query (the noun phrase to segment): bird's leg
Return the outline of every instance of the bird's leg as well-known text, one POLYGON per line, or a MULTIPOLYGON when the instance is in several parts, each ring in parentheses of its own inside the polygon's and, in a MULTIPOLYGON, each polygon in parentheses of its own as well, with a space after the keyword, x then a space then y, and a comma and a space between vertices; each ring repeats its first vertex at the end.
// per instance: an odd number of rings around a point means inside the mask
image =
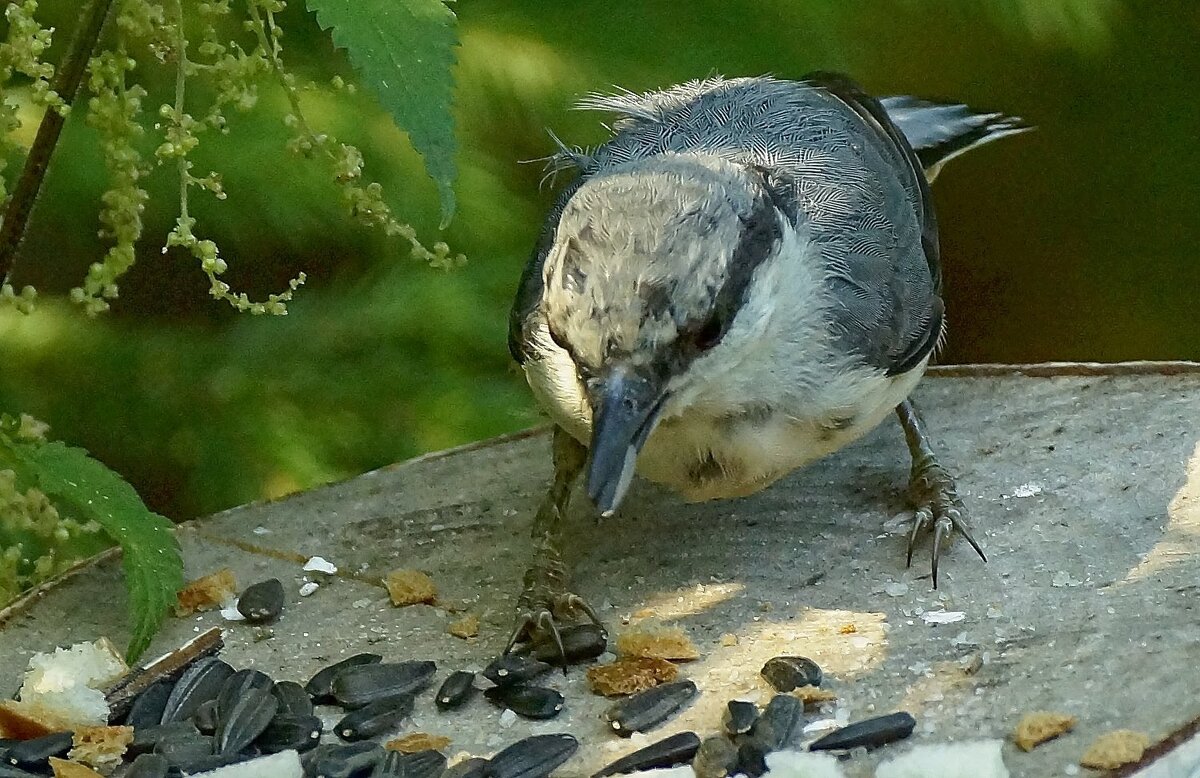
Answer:
POLYGON ((939 556, 943 541, 948 541, 955 529, 966 539, 982 559, 986 562, 986 556, 972 536, 965 518, 965 508, 957 493, 954 478, 938 461, 932 449, 923 419, 911 400, 904 400, 896 409, 912 458, 909 492, 916 508, 907 548, 907 565, 911 565, 912 556, 917 539, 922 532, 931 530, 933 534, 932 561, 933 588, 937 589, 939 556))
POLYGON ((520 640, 552 639, 557 645, 560 656, 565 657, 556 620, 567 618, 580 611, 596 623, 600 623, 597 613, 580 597, 566 589, 567 571, 560 552, 562 521, 570 499, 572 488, 586 461, 587 449, 559 427, 555 427, 553 438, 554 477, 549 491, 535 515, 531 535, 534 549, 532 562, 524 576, 524 588, 518 600, 516 624, 504 651, 508 654, 520 640))

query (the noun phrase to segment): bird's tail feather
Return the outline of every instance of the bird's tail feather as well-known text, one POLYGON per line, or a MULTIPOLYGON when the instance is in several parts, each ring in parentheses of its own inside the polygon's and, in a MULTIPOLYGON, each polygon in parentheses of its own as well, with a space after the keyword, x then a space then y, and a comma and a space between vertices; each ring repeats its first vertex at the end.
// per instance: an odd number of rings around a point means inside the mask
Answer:
POLYGON ((1029 131, 1034 128, 1021 119, 995 112, 979 113, 962 104, 946 104, 930 102, 907 96, 891 96, 880 100, 889 117, 905 136, 921 161, 928 180, 932 182, 946 162, 974 148, 1001 138, 1029 131))

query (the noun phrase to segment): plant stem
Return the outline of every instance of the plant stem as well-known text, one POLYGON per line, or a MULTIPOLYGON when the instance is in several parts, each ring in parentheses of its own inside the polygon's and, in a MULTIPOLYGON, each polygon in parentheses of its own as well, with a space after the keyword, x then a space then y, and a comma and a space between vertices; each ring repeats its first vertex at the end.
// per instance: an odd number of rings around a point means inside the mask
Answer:
MULTIPOLYGON (((24 237, 32 210, 41 188, 54 150, 58 142, 65 119, 63 112, 50 107, 44 114, 0 228, 0 280, 6 283, 11 273, 17 252, 24 237)), ((67 107, 73 103, 92 52, 96 45, 114 0, 87 0, 80 15, 82 20, 76 30, 66 54, 56 73, 54 89, 67 107)))

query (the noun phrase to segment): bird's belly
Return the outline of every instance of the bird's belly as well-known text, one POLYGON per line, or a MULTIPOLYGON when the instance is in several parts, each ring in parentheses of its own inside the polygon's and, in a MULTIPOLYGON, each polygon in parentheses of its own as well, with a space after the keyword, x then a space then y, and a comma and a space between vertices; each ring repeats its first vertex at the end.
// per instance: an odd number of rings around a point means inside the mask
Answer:
POLYGON ((909 373, 870 382, 858 396, 833 408, 775 409, 758 408, 751 412, 735 412, 725 415, 687 411, 659 425, 639 455, 637 474, 672 488, 691 501, 744 496, 758 491, 794 470, 844 447, 876 427, 912 391, 924 371, 924 363, 909 373))

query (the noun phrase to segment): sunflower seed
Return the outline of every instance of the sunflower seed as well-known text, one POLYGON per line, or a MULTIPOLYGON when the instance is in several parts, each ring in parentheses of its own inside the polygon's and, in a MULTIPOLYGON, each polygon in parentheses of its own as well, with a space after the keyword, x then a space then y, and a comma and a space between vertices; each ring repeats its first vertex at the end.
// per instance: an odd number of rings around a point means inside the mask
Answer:
POLYGON ((545 778, 565 762, 575 753, 579 746, 578 740, 570 734, 558 733, 532 736, 516 742, 501 751, 490 760, 488 771, 489 778, 545 778))
POLYGON ((351 741, 367 739, 391 730, 413 711, 414 699, 411 694, 400 694, 375 700, 343 717, 334 728, 334 732, 344 740, 351 741))
POLYGON ((32 739, 21 741, 9 747, 6 756, 6 760, 9 765, 21 768, 44 768, 50 757, 63 757, 71 749, 73 740, 73 733, 68 731, 55 733, 32 739))
POLYGON ((737 764, 734 772, 746 775, 750 778, 759 778, 767 772, 767 766, 765 760, 767 751, 760 742, 749 740, 740 744, 737 749, 737 764))
POLYGON ((196 761, 214 754, 214 739, 210 736, 202 735, 196 732, 171 733, 157 741, 154 747, 154 753, 166 759, 170 764, 180 767, 186 765, 190 766, 196 761))
POLYGON ((608 709, 604 715, 613 730, 623 737, 654 728, 682 710, 691 703, 697 692, 696 684, 690 680, 682 680, 658 686, 633 695, 620 701, 608 709))
POLYGON ((376 766, 369 778, 438 778, 445 770, 447 761, 445 756, 436 750, 426 750, 409 754, 392 751, 388 751, 383 761, 376 766))
POLYGON ((314 712, 314 707, 311 699, 306 691, 299 683, 292 681, 283 681, 275 683, 271 693, 280 701, 279 712, 297 716, 311 716, 314 712))
POLYGON ((732 774, 738 764, 738 748, 726 738, 721 736, 714 736, 705 739, 701 744, 692 762, 693 770, 697 778, 723 778, 732 774))
POLYGON ((169 680, 161 680, 151 685, 134 699, 124 722, 125 724, 136 728, 157 725, 161 723, 166 705, 175 684, 169 680))
POLYGON ((552 665, 524 656, 513 654, 508 654, 498 657, 483 670, 483 676, 498 686, 521 684, 528 682, 552 669, 552 665))
POLYGON ((263 673, 253 670, 240 670, 228 678, 218 698, 217 711, 216 746, 219 753, 227 754, 240 752, 257 738, 267 727, 278 709, 279 701, 272 693, 273 681, 263 673))
POLYGON ((443 682, 436 695, 435 704, 441 711, 450 710, 458 708, 468 700, 475 690, 473 684, 476 674, 465 671, 455 671, 443 682))
POLYGON ((723 717, 723 725, 726 732, 732 737, 748 733, 759 718, 759 711, 754 702, 739 700, 730 700, 723 717))
POLYGON ((246 754, 230 753, 228 754, 212 754, 196 757, 186 762, 172 763, 173 769, 169 771, 169 775, 175 774, 177 770, 185 775, 193 775, 201 772, 206 776, 219 769, 240 763, 244 764, 249 760, 257 758, 258 754, 246 754))
POLYGON ((382 656, 370 653, 361 653, 347 658, 324 668, 313 675, 304 687, 314 703, 323 704, 334 702, 332 695, 332 684, 335 677, 341 672, 352 667, 375 664, 382 662, 382 656))
POLYGON ((861 746, 869 748, 877 747, 909 736, 915 728, 916 720, 908 712, 898 712, 857 722, 832 732, 820 738, 809 746, 810 751, 841 749, 849 749, 861 746))
POLYGON ((217 700, 207 700, 198 707, 191 718, 192 722, 199 731, 203 734, 214 734, 218 723, 217 710, 217 700))
POLYGON ((691 761, 696 754, 701 744, 700 738, 693 732, 681 732, 631 753, 611 763, 593 775, 592 778, 602 778, 613 775, 653 769, 671 767, 691 761))
POLYGON ((362 742, 346 745, 322 745, 306 754, 302 759, 306 778, 351 778, 366 774, 384 759, 385 752, 380 744, 373 742, 362 742))
POLYGON ((123 778, 166 778, 168 774, 169 764, 165 758, 156 754, 142 754, 135 759, 125 773, 123 778))
POLYGON ((323 727, 321 719, 314 715, 298 716, 287 713, 277 713, 254 743, 265 755, 291 749, 302 753, 316 747, 319 743, 323 727))
POLYGON ((563 695, 554 689, 523 684, 491 687, 483 692, 487 699, 523 717, 533 719, 548 719, 557 715, 562 711, 565 701, 563 695))
POLYGON ((345 669, 333 679, 332 694, 338 704, 351 709, 364 706, 375 701, 403 694, 416 694, 428 685, 436 671, 436 664, 431 661, 407 661, 407 662, 364 665, 345 669))
POLYGON ((447 768, 442 774, 440 778, 488 778, 489 760, 473 756, 447 768))
POLYGON ((244 590, 238 599, 236 607, 238 612, 250 623, 268 623, 274 621, 282 612, 285 596, 283 585, 278 579, 272 578, 251 585, 244 590))
POLYGON ((127 756, 136 756, 153 751, 158 742, 166 738, 191 736, 200 734, 192 721, 179 721, 161 725, 139 728, 135 728, 133 739, 127 747, 126 752, 127 756))
POLYGON ((164 724, 175 721, 182 721, 192 717, 198 707, 205 701, 217 698, 228 678, 234 674, 233 668, 223 661, 214 657, 209 657, 200 660, 188 667, 179 678, 166 702, 160 723, 164 724))
POLYGON ((533 645, 533 658, 544 662, 557 663, 561 661, 578 662, 600 656, 606 649, 608 636, 606 631, 597 624, 579 624, 564 629, 559 632, 562 642, 563 654, 560 654, 558 644, 551 638, 544 638, 533 645))
POLYGON ((806 657, 798 656, 779 656, 768 660, 761 670, 761 675, 777 692, 788 692, 807 685, 818 686, 822 683, 822 670, 814 661, 806 657))
POLYGON ((790 744, 799 730, 799 726, 803 718, 803 703, 796 698, 785 694, 778 694, 771 699, 750 731, 749 739, 760 745, 764 753, 780 749, 790 744))

